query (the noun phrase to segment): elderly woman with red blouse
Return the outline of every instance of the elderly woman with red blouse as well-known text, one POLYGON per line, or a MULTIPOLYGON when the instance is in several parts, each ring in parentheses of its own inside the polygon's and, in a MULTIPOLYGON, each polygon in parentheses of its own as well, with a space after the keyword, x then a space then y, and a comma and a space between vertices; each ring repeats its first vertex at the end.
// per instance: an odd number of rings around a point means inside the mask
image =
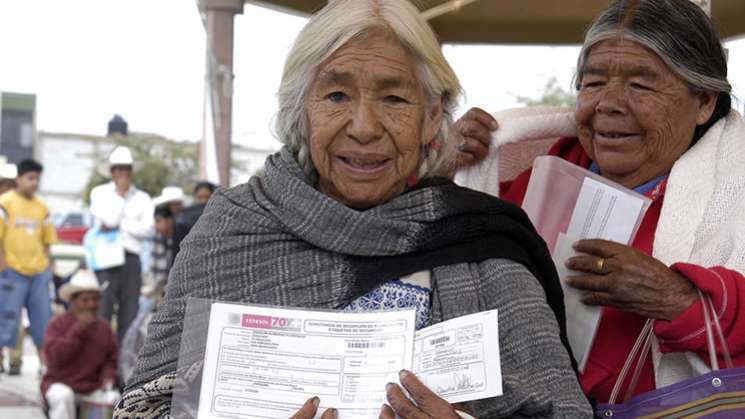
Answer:
MULTIPOLYGON (((736 365, 745 365, 745 224, 742 217, 745 207, 745 121, 731 106, 726 54, 708 16, 689 0, 617 0, 598 17, 587 33, 578 63, 577 76, 576 137, 561 139, 549 153, 597 173, 624 186, 650 197, 653 201, 631 246, 600 240, 585 240, 575 243, 575 249, 583 255, 569 259, 566 266, 582 274, 565 279, 569 285, 584 292, 584 303, 604 307, 599 327, 581 381, 586 394, 599 402, 607 401, 630 350, 647 319, 654 319, 653 328, 657 346, 653 357, 648 357, 634 394, 649 391, 707 371, 708 351, 703 327, 704 319, 698 289, 711 298, 736 365)), ((485 157, 495 122, 485 111, 474 108, 456 123, 456 135, 460 136, 463 165, 473 165, 485 157)), ((530 176, 530 169, 512 181, 500 184, 500 198, 522 204, 530 176)))

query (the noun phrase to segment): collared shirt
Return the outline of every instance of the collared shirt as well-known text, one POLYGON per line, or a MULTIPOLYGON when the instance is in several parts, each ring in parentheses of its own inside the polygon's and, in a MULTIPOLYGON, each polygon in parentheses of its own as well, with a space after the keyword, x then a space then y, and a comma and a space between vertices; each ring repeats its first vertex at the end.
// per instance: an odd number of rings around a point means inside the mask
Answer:
POLYGON ((154 217, 154 206, 149 195, 133 186, 132 185, 123 197, 118 194, 114 182, 109 183, 95 187, 91 192, 91 200, 90 210, 97 223, 108 228, 118 228, 121 232, 124 249, 139 256, 143 247, 142 242, 153 235, 154 217))

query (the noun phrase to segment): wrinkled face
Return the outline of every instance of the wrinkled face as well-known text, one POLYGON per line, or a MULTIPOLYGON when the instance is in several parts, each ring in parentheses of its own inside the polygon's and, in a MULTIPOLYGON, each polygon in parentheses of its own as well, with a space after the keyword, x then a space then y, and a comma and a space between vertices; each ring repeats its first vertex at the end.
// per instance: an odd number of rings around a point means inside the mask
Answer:
POLYGON ((27 172, 22 175, 18 177, 16 181, 18 190, 21 194, 29 196, 33 195, 38 189, 40 180, 41 172, 27 172))
POLYGON ((638 186, 656 177, 669 172, 675 162, 689 147, 692 141, 695 127, 706 122, 713 112, 716 96, 712 94, 693 94, 679 77, 673 73, 655 53, 632 41, 616 39, 600 42, 591 49, 586 62, 577 100, 576 116, 580 142, 591 159, 597 163, 603 176, 631 188, 638 186))
POLYGON ((388 31, 377 30, 365 37, 351 41, 337 51, 320 66, 319 72, 310 89, 305 105, 309 123, 309 142, 312 161, 319 175, 319 190, 351 207, 363 209, 385 202, 399 194, 405 189, 407 181, 418 170, 421 146, 435 138, 442 116, 442 105, 427 106, 423 87, 417 77, 415 60, 388 31))
POLYGON ((118 188, 124 189, 128 189, 131 183, 132 173, 133 171, 131 166, 125 165, 116 165, 111 167, 111 173, 112 179, 118 188))
POLYGON ((73 313, 77 315, 87 312, 97 315, 99 307, 100 293, 95 291, 84 291, 74 295, 70 302, 70 307, 73 313))

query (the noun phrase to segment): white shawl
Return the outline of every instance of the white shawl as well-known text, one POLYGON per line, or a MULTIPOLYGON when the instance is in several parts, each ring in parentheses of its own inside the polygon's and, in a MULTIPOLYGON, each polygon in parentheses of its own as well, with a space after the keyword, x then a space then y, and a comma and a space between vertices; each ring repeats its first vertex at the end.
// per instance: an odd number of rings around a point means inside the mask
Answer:
MULTIPOLYGON (((655 235, 653 256, 668 265, 678 262, 688 262, 706 267, 723 266, 745 274, 745 172, 745 120, 733 109, 729 115, 718 122, 688 151, 677 160, 670 173, 662 210, 655 235)), ((460 171, 455 177, 458 184, 498 196, 499 189, 498 168, 499 146, 508 143, 577 135, 573 111, 567 108, 522 108, 494 114, 501 127, 493 137, 488 157, 477 166, 460 171)), ((656 382, 658 388, 710 371, 707 365, 694 353, 661 354, 655 341, 653 352, 656 382)), ((733 303, 730 299, 737 297, 725 295, 724 305, 733 303)), ((703 328, 685 339, 690 339, 705 332, 703 328)))

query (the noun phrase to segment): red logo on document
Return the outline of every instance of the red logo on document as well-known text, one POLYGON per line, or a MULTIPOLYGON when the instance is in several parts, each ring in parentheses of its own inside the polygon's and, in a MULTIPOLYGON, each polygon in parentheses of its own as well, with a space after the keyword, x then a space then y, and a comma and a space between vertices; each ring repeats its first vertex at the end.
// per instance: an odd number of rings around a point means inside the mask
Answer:
POLYGON ((266 316, 247 314, 243 314, 241 324, 243 327, 263 329, 272 329, 272 319, 270 316, 266 316))

